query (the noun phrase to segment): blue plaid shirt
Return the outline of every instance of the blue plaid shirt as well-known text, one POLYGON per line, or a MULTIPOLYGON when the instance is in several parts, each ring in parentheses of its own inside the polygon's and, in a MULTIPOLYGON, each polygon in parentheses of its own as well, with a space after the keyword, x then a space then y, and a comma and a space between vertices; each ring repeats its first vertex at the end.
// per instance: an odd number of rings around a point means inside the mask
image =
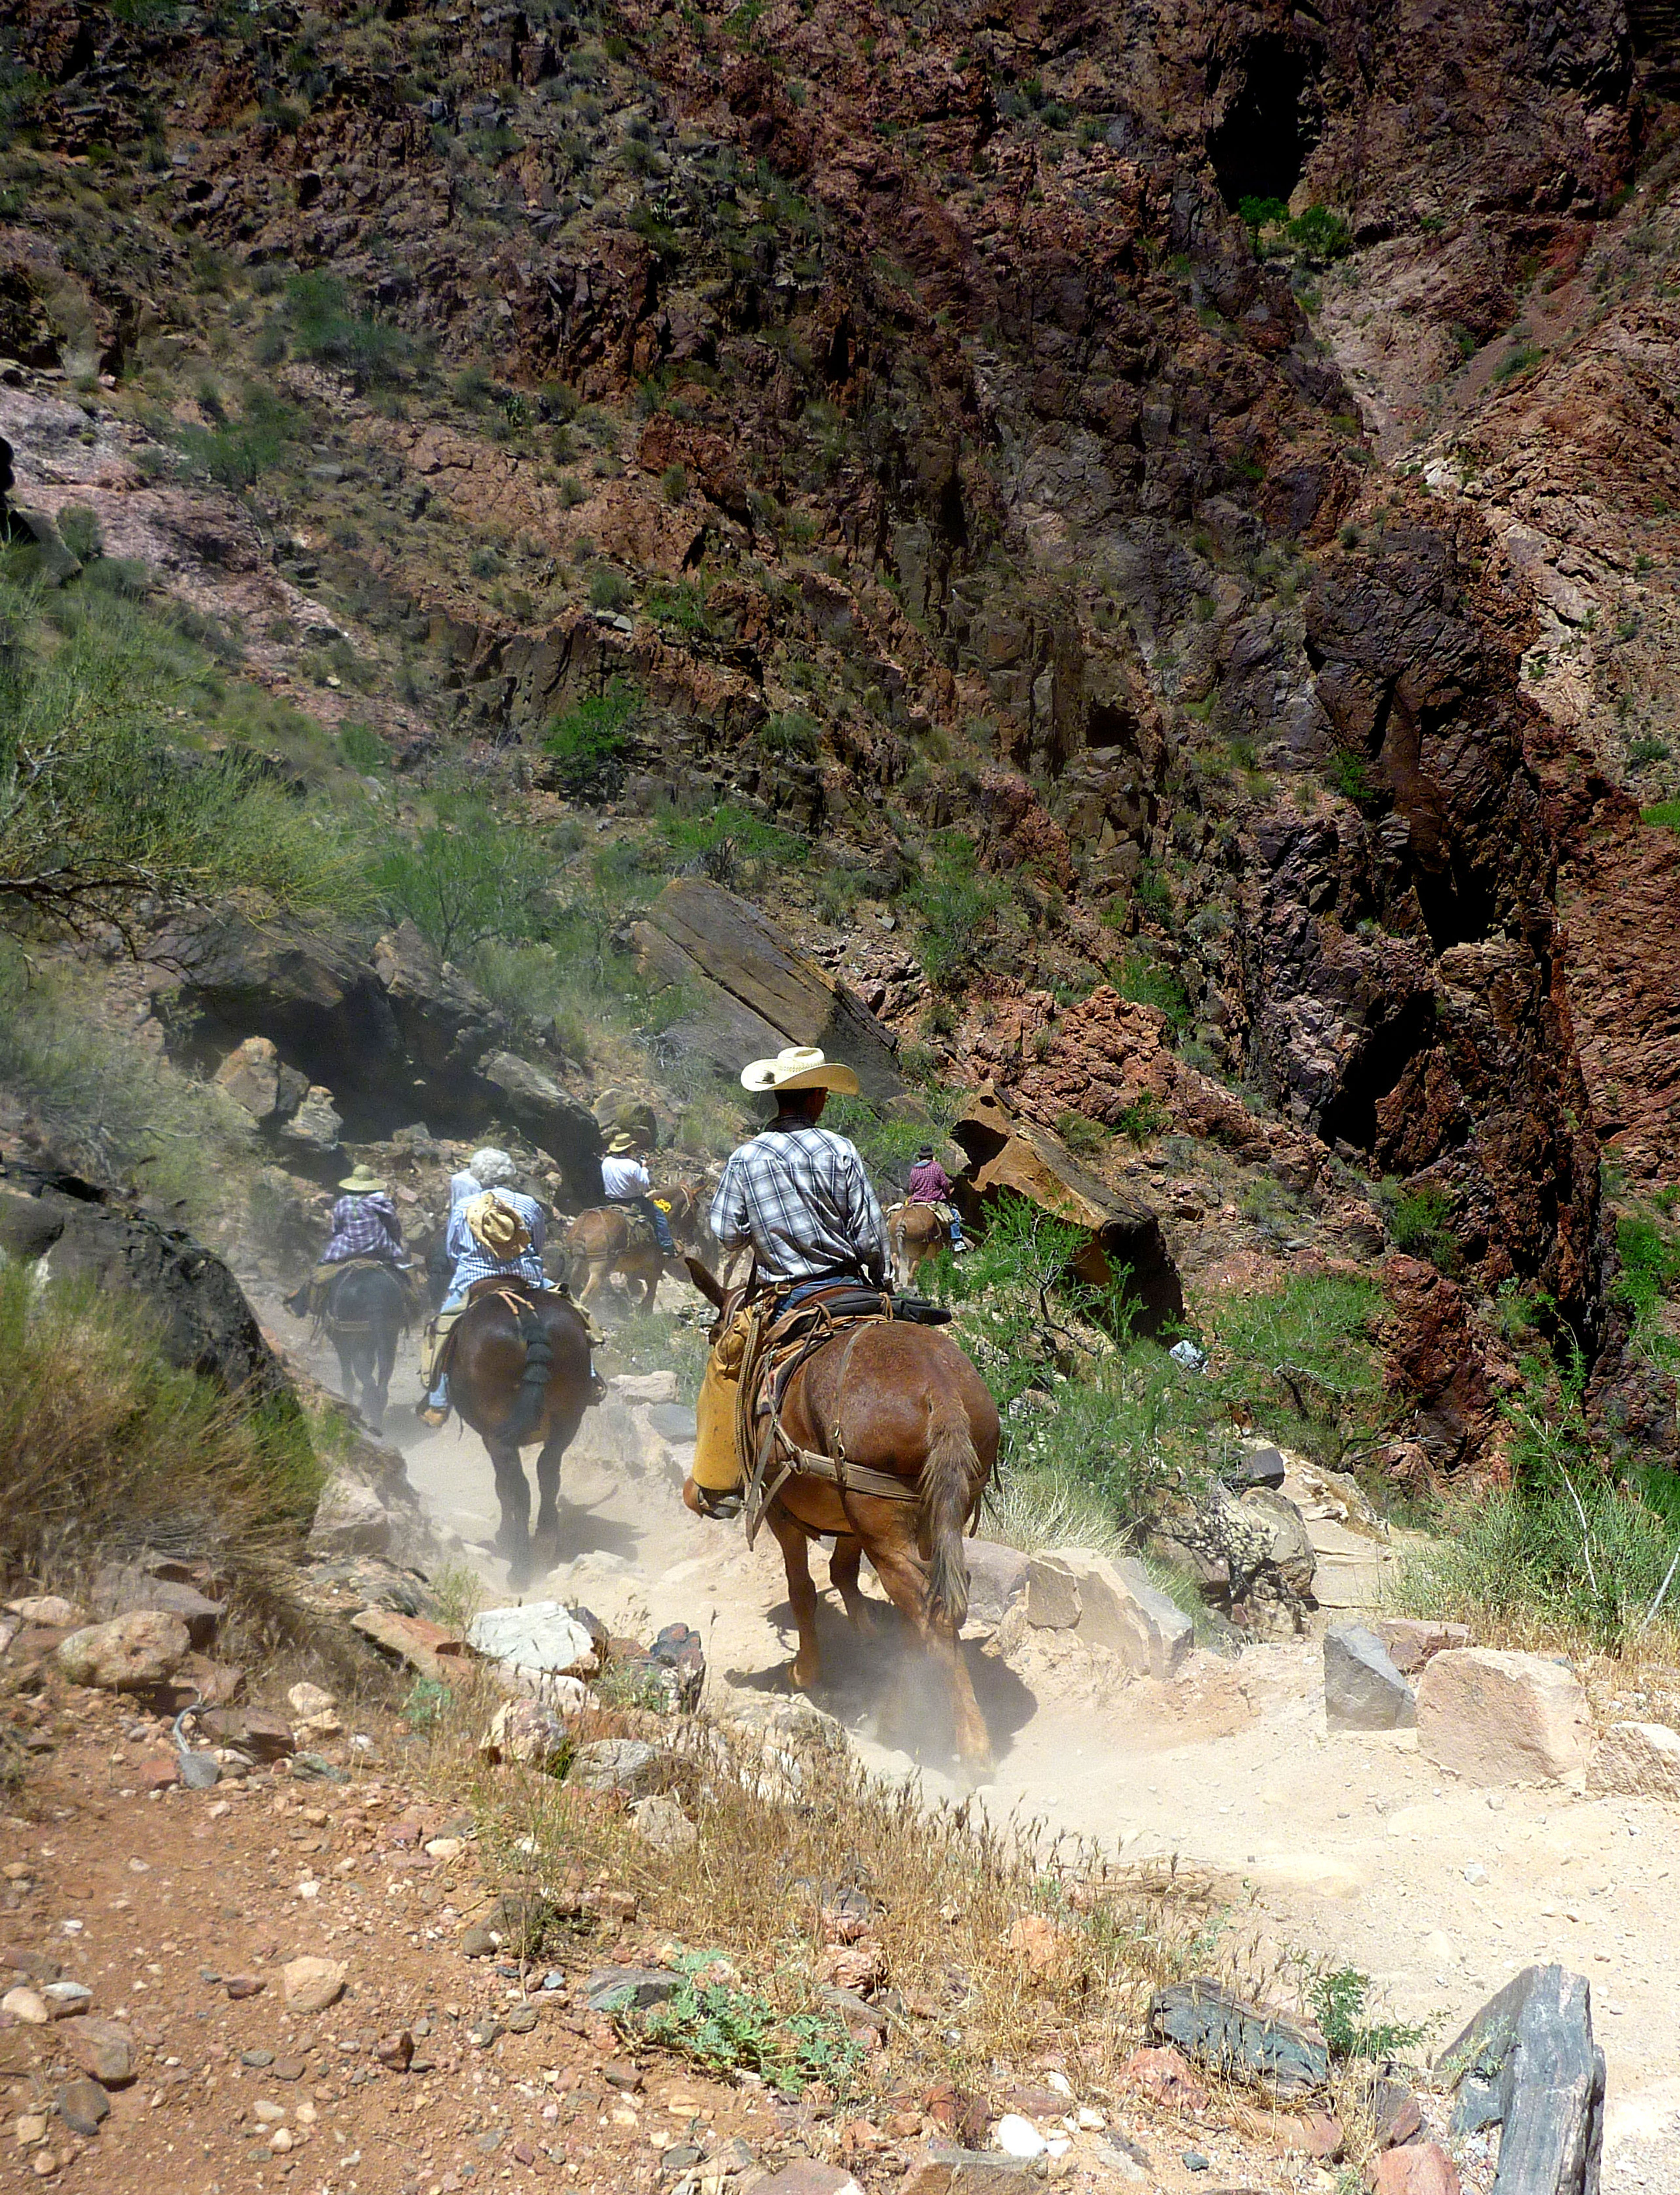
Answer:
POLYGON ((885 1274, 887 1251, 884 1220, 860 1155, 849 1140, 833 1132, 801 1123, 771 1126, 735 1150, 726 1165, 709 1217, 712 1233, 727 1253, 750 1242, 762 1278, 791 1282, 856 1269, 877 1280, 885 1274))
POLYGON ((465 1219, 466 1200, 452 1210, 445 1245, 454 1263, 448 1297, 462 1296, 475 1282, 494 1276, 520 1276, 541 1288, 548 1285, 539 1255, 545 1240, 545 1218, 542 1208, 532 1196, 500 1186, 492 1192, 498 1201, 520 1215, 531 1237, 530 1247, 512 1259, 498 1259, 477 1242, 465 1219))
POLYGON ((381 1192, 367 1195, 342 1196, 334 1205, 331 1214, 332 1234, 319 1261, 325 1265, 360 1256, 371 1256, 399 1260, 404 1254, 402 1226, 390 1198, 381 1192))

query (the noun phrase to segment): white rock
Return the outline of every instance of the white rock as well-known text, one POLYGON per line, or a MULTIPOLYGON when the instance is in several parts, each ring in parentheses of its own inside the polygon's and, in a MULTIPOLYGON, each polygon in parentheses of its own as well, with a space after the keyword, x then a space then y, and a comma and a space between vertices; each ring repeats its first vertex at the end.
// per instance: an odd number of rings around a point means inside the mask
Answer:
POLYGON ((9 1613, 30 1624, 53 1628, 72 1628, 88 1624, 88 1613, 78 1604, 57 1595, 40 1595, 15 1599, 6 1604, 9 1613))
POLYGON ((175 1615, 156 1610, 135 1610, 103 1623, 78 1630, 60 1642, 54 1656, 61 1674, 72 1684, 110 1691, 148 1691, 169 1680, 191 1649, 187 1626, 175 1615))
POLYGON ((1568 1779, 1586 1771, 1591 1740, 1591 1714, 1584 1688, 1572 1670, 1542 1656, 1471 1647, 1441 1652, 1428 1662, 1417 1682, 1418 1748, 1426 1759, 1476 1784, 1499 1784, 1568 1779))
POLYGON ((1047 2153, 1049 2144, 1027 2119, 1019 2114, 1006 2114, 997 2123, 994 2136, 998 2147, 1009 2156, 1023 2159, 1029 2159, 1047 2153))
POLYGON ((33 1989, 20 1986, 9 1990, 0 2000, 0 2012, 4 2012, 20 2023, 33 2025, 46 2025, 50 2021, 51 2014, 43 1996, 33 1989))
POLYGON ((252 2106, 253 2115, 260 2123, 266 2125, 278 2124, 286 2117, 286 2107, 271 2100, 259 2099, 252 2106))
POLYGON ((287 2009, 295 2013, 311 2014, 323 2011, 337 2002, 343 1993, 348 1973, 344 1962, 304 1956, 287 1962, 281 1970, 284 1996, 287 2009))
POLYGON ((55 2019, 68 2018, 85 2011, 91 2001, 92 1991, 87 1985, 73 1981, 60 1981, 47 1985, 41 1992, 47 2004, 49 2014, 55 2019))
POLYGON ((357 1555, 383 1555, 389 1551, 393 1529, 392 1516, 372 1489, 360 1481, 341 1474, 330 1478, 319 1500, 307 1545, 317 1554, 357 1555))
POLYGON ((296 1715, 302 1718, 317 1717, 332 1713, 338 1704, 335 1696, 319 1686, 310 1683, 301 1682, 291 1686, 287 1695, 289 1705, 296 1715))
POLYGON ((1589 1773, 1588 1790, 1595 1792, 1680 1800, 1680 1733, 1667 1726, 1623 1721, 1612 1725, 1600 1735, 1589 1773))
POLYGON ((538 1683, 549 1678, 587 1678, 595 1675, 600 1665, 590 1632, 558 1602, 538 1602, 484 1611, 468 1627, 467 1641, 476 1651, 522 1677, 538 1683))
POLYGON ((1044 2074, 1045 2085, 1062 2098, 1071 2100, 1074 2093, 1071 2084, 1065 2075, 1056 2070, 1050 2070, 1044 2074))

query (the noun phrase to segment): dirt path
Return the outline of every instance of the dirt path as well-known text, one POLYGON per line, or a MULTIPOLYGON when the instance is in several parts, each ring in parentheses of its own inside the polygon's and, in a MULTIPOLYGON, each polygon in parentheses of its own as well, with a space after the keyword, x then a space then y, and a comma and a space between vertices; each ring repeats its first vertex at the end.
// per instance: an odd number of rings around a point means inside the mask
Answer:
MULTIPOLYGON (((973 1644, 968 1650, 998 1757, 995 1777, 980 1795, 994 1815, 1037 1818, 1132 1858, 1175 1853, 1217 1871, 1258 1914, 1274 1952, 1352 1965, 1370 1974, 1395 2017, 1425 2024, 1436 2047, 1522 1965, 1555 1960, 1589 1976, 1609 2073, 1606 2187, 1680 2191, 1680 2083, 1670 1976, 1680 1957, 1680 1858, 1675 1809, 1660 1801, 1583 1798, 1556 1789, 1479 1791, 1448 1781, 1418 1755, 1412 1736, 1326 1736, 1317 1641, 1247 1647, 1235 1663, 1200 1651, 1171 1687, 1145 1682, 1083 1697, 1077 1677, 1021 1675, 973 1644)), ((562 1474, 562 1561, 528 1596, 581 1600, 630 1632, 684 1620, 705 1637, 711 1686, 777 1690, 794 1640, 780 1554, 766 1534, 749 1553, 738 1531, 692 1518, 677 1499, 688 1449, 639 1430, 616 1404, 590 1417, 562 1474)), ((864 1760, 886 1775, 918 1775, 932 1794, 958 1795, 939 1747, 939 1708, 891 1645, 860 1656, 829 1593, 821 1619, 829 1671, 819 1702, 846 1723, 864 1760)), ((497 1517, 488 1460, 471 1436, 429 1432, 398 1409, 387 1425, 431 1514, 462 1537, 490 1595, 506 1596, 505 1570, 486 1548, 497 1517)))

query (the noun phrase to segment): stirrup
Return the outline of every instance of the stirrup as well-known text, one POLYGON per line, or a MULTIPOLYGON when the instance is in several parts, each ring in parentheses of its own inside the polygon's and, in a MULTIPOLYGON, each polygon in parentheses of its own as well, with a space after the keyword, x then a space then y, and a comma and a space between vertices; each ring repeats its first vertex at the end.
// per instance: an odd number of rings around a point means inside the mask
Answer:
POLYGON ((699 1506, 699 1513, 709 1518, 725 1521, 739 1517, 744 1507, 745 1498, 743 1492, 738 1489, 716 1490, 697 1488, 696 1493, 699 1506))
POLYGON ((590 1375, 590 1400, 595 1404, 603 1403, 607 1398, 609 1392, 608 1383, 600 1372, 592 1368, 590 1375))
POLYGON ((423 1401, 417 1409, 416 1414, 423 1423, 433 1427, 440 1427, 447 1422, 449 1409, 447 1406, 440 1408, 423 1401))

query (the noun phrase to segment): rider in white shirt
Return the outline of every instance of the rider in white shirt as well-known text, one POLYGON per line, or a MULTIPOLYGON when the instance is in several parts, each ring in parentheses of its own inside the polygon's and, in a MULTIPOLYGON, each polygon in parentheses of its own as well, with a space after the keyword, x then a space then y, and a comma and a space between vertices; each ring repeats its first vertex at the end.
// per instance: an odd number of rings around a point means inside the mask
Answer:
POLYGON ((613 1136, 601 1165, 604 1194, 608 1202, 626 1206, 641 1213, 652 1224, 659 1248, 667 1256, 674 1254, 675 1246, 666 1213, 653 1199, 652 1178, 643 1155, 645 1146, 636 1134, 621 1131, 613 1136))

